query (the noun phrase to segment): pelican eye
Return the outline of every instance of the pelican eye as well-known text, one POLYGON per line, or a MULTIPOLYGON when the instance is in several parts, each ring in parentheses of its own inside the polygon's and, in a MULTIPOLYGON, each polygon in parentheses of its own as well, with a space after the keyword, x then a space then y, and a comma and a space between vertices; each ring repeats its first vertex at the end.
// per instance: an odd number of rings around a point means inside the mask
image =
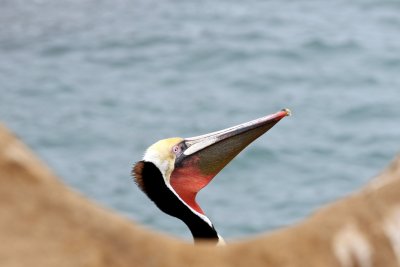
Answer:
POLYGON ((173 154, 179 155, 180 154, 182 150, 180 144, 176 145, 172 148, 172 151, 175 153, 173 154))

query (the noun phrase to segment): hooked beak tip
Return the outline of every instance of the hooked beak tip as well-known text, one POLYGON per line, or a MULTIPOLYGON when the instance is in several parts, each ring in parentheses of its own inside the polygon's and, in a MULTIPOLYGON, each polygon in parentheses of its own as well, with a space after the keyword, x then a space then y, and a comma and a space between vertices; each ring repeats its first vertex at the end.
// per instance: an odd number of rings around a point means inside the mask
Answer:
POLYGON ((285 108, 281 110, 286 113, 286 116, 292 116, 292 111, 289 109, 288 108, 285 108))
POLYGON ((280 111, 285 114, 282 115, 287 116, 292 116, 292 111, 290 109, 286 108, 285 108, 280 111))

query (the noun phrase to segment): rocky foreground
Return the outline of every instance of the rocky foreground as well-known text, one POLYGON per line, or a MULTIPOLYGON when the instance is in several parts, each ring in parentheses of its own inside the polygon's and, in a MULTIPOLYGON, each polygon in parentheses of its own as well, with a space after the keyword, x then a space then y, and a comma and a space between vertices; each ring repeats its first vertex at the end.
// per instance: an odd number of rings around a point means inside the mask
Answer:
POLYGON ((232 243, 224 247, 215 247, 208 244, 192 245, 170 237, 149 231, 122 217, 97 205, 66 187, 55 176, 32 152, 4 127, 0 125, 0 267, 19 266, 30 267, 63 266, 84 267, 153 266, 177 267, 182 266, 238 266, 255 267, 259 266, 350 267, 400 267, 400 158, 396 159, 390 166, 362 190, 344 199, 325 207, 303 222, 292 227, 260 236, 250 240, 232 243))

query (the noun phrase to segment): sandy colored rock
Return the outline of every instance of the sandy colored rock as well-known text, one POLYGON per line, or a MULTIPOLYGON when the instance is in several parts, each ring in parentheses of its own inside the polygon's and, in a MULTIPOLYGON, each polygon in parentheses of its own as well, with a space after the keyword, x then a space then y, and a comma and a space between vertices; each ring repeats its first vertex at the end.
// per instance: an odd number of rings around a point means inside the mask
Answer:
POLYGON ((318 267, 322 266, 365 267, 373 266, 392 267, 400 266, 400 159, 398 158, 379 176, 359 192, 321 209, 312 216, 300 224, 245 241, 230 244, 225 247, 215 247, 206 244, 195 246, 167 236, 152 232, 97 205, 63 185, 47 167, 37 159, 35 155, 3 126, 0 126, 0 267, 23 266, 36 267, 57 266, 92 267, 113 266, 223 266, 291 266, 318 267))

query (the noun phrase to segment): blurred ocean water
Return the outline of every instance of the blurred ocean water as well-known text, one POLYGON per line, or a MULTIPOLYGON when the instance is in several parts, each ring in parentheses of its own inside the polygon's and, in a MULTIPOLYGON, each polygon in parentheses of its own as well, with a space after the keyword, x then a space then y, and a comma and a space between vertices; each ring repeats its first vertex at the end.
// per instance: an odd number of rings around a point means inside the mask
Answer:
POLYGON ((268 114, 286 107, 293 111, 293 117, 286 118, 242 153, 199 194, 198 201, 221 234, 228 239, 243 237, 288 225, 303 218, 319 207, 357 189, 380 171, 400 149, 400 2, 388 0, 323 1, 311 0, 289 1, 163 1, 91 0, 37 1, 2 0, 0 11, 0 120, 13 130, 41 156, 65 182, 87 196, 146 226, 189 239, 191 234, 180 221, 163 214, 135 187, 130 176, 132 163, 140 160, 147 146, 160 139, 173 136, 189 137, 220 129, 268 114))

